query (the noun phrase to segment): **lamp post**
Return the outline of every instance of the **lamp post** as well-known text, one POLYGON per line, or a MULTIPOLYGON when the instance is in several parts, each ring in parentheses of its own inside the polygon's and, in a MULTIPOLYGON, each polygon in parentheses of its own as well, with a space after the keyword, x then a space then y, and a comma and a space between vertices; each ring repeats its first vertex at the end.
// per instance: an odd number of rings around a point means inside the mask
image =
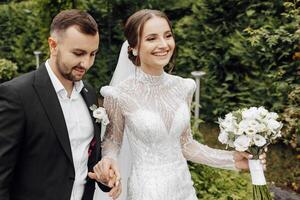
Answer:
MULTIPOLYGON (((193 75, 196 81, 196 87, 195 102, 196 102, 195 109, 195 118, 196 120, 199 119, 199 115, 200 101, 200 78, 206 74, 205 72, 201 71, 193 71, 192 73, 191 71, 192 77, 193 75)), ((195 125, 196 126, 198 126, 197 122, 195 125)))
POLYGON ((39 57, 42 52, 40 51, 34 51, 34 54, 36 58, 36 69, 38 69, 40 63, 39 62, 39 57))

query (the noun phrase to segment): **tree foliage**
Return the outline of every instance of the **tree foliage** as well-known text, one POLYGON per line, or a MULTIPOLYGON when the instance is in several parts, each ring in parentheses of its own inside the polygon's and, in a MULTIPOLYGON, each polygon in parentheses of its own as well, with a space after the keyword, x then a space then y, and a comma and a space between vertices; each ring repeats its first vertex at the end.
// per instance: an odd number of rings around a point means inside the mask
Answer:
POLYGON ((37 3, 33 1, 24 1, 26 2, 4 4, 0 8, 0 22, 1 26, 0 43, 0 58, 5 58, 14 62, 19 66, 19 70, 21 73, 30 71, 35 68, 35 63, 33 51, 40 49, 43 43, 44 38, 41 38, 40 29, 42 21, 36 11, 37 3))
POLYGON ((235 109, 247 106, 257 106, 262 105, 274 111, 282 112, 287 101, 288 92, 292 90, 292 84, 299 84, 299 78, 296 72, 299 70, 299 62, 293 59, 293 55, 296 51, 299 43, 299 35, 297 32, 299 21, 299 15, 297 6, 296 4, 279 0, 265 1, 248 1, 244 0, 238 1, 231 0, 227 1, 215 0, 198 0, 193 2, 191 15, 185 16, 176 23, 176 32, 179 37, 177 44, 179 48, 178 68, 186 74, 193 70, 203 70, 208 74, 203 78, 202 97, 202 113, 205 119, 216 120, 217 117, 235 109), (236 6, 232 10, 232 5, 236 6))
POLYGON ((284 126, 282 135, 284 136, 284 142, 292 147, 298 151, 300 151, 300 100, 300 86, 298 85, 299 86, 295 86, 294 90, 292 90, 288 96, 288 104, 284 110, 284 111, 281 116, 284 126))

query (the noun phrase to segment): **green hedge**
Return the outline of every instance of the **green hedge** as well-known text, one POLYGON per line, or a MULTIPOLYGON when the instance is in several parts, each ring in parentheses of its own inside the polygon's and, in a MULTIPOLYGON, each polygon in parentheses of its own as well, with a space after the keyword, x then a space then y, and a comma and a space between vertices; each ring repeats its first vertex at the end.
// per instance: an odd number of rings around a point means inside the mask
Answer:
POLYGON ((18 68, 16 64, 8 60, 4 59, 0 59, 0 83, 6 81, 7 81, 13 78, 17 75, 17 72, 18 68))
POLYGON ((0 57, 8 59, 16 63, 19 67, 19 72, 23 73, 35 69, 36 61, 33 52, 36 50, 40 50, 46 55, 47 49, 45 45, 47 41, 47 37, 44 36, 43 31, 43 19, 40 18, 38 11, 38 5, 37 1, 23 1, 25 2, 7 4, 0 6, 0 22, 1 26, 0 41, 0 57))
POLYGON ((252 186, 250 181, 250 177, 248 173, 241 173, 230 171, 212 168, 207 166, 194 164, 190 164, 190 169, 192 177, 196 191, 198 199, 213 200, 248 200, 252 199, 252 186))
POLYGON ((299 84, 299 75, 295 72, 299 71, 299 61, 293 59, 293 55, 297 50, 299 42, 299 34, 297 30, 299 26, 299 9, 296 4, 285 1, 275 0, 260 1, 232 0, 225 1, 219 0, 195 0, 192 5, 192 13, 184 17, 177 22, 175 28, 177 35, 179 51, 177 70, 187 75, 191 70, 202 70, 207 73, 203 78, 201 101, 202 109, 202 117, 206 120, 216 121, 217 117, 235 109, 248 106, 263 106, 273 111, 282 112, 286 105, 289 92, 293 89, 293 85, 299 84))

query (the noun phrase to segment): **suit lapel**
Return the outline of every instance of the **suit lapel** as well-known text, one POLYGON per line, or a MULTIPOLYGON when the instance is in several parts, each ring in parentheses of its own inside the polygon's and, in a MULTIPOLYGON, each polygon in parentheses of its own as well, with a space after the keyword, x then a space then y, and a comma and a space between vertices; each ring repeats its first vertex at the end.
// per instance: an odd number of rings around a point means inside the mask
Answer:
POLYGON ((93 116, 93 112, 90 108, 90 106, 95 105, 99 106, 97 102, 95 102, 96 98, 93 94, 95 93, 93 91, 89 91, 86 87, 84 87, 81 92, 81 94, 88 108, 93 122, 94 130, 94 137, 96 141, 96 159, 100 158, 99 157, 100 149, 100 136, 101 130, 99 124, 98 125, 95 121, 95 118, 93 116))
POLYGON ((38 95, 51 124, 56 134, 59 141, 67 156, 69 160, 73 163, 73 161, 70 143, 68 132, 66 125, 66 124, 62 110, 58 98, 47 71, 45 64, 42 64, 36 72, 36 76, 33 85, 38 95))

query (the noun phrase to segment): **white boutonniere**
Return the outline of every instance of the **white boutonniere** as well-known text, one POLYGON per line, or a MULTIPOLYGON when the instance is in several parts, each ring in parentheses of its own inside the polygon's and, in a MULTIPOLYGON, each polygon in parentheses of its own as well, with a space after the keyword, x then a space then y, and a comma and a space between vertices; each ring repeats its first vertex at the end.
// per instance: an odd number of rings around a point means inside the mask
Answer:
POLYGON ((96 120, 96 123, 100 123, 104 125, 105 126, 109 124, 109 120, 105 109, 102 107, 97 107, 94 103, 91 107, 90 105, 90 110, 94 111, 93 112, 93 116, 96 120))

